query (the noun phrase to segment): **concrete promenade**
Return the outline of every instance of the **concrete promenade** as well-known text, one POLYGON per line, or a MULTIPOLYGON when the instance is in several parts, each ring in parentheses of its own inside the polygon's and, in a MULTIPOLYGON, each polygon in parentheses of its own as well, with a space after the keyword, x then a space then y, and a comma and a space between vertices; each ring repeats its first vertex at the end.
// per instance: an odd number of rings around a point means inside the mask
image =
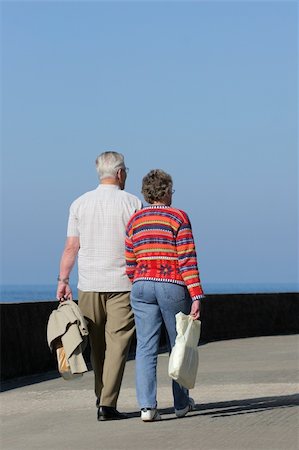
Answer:
POLYGON ((210 342, 199 347, 200 364, 196 386, 190 393, 197 403, 197 410, 180 419, 176 419, 172 406, 171 384, 167 374, 168 354, 160 354, 158 368, 158 402, 163 421, 154 423, 141 423, 135 396, 134 378, 135 360, 127 363, 118 409, 129 414, 129 418, 121 421, 97 422, 93 384, 93 375, 90 371, 79 380, 67 381, 53 377, 53 372, 45 376, 19 380, 18 388, 15 381, 9 381, 3 384, 0 396, 1 408, 1 450, 123 450, 169 450, 227 450, 299 450, 299 393, 298 377, 299 335, 285 335, 210 342))

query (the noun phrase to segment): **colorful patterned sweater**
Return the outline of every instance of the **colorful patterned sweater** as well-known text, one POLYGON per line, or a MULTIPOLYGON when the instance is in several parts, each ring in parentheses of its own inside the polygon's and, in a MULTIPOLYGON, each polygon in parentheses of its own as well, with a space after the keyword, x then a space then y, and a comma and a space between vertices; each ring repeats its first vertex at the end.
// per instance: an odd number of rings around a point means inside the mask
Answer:
POLYGON ((205 297, 200 282, 195 246, 190 222, 187 214, 183 211, 169 206, 151 205, 136 212, 131 218, 127 226, 126 235, 126 273, 131 281, 145 280, 171 282, 186 286, 193 301, 205 297))

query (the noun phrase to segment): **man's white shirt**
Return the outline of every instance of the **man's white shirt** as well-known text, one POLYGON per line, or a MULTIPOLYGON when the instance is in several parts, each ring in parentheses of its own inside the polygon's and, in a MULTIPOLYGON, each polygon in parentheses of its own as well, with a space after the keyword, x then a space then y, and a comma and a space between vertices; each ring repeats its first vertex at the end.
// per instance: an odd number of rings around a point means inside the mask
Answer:
POLYGON ((102 292, 122 292, 131 290, 131 283, 126 275, 125 250, 125 234, 126 226, 133 213, 142 207, 142 203, 137 197, 122 190, 116 185, 100 184, 95 190, 85 193, 74 201, 70 208, 67 233, 67 237, 79 237, 80 245, 78 256, 78 289, 83 291, 102 292))

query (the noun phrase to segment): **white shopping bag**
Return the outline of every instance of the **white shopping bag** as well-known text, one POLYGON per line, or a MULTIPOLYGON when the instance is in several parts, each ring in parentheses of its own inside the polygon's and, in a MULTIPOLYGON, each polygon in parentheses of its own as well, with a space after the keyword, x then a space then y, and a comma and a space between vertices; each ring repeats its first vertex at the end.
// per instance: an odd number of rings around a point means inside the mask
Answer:
POLYGON ((199 320, 193 320, 192 317, 181 312, 176 314, 176 325, 177 335, 174 347, 172 349, 170 356, 168 370, 169 376, 181 385, 189 389, 194 388, 198 366, 198 344, 200 335, 201 323, 199 320))

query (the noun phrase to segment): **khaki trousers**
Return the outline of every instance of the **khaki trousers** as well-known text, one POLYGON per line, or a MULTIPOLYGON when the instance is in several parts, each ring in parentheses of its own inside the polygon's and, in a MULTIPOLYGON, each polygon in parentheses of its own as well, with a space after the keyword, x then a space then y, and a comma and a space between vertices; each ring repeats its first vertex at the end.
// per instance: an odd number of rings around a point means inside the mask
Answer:
POLYGON ((85 292, 78 290, 78 305, 82 313, 88 321, 89 337, 91 349, 91 361, 95 377, 95 391, 98 405, 116 407, 126 362, 132 337, 135 329, 133 313, 130 304, 130 292, 111 292, 107 293, 85 292))

